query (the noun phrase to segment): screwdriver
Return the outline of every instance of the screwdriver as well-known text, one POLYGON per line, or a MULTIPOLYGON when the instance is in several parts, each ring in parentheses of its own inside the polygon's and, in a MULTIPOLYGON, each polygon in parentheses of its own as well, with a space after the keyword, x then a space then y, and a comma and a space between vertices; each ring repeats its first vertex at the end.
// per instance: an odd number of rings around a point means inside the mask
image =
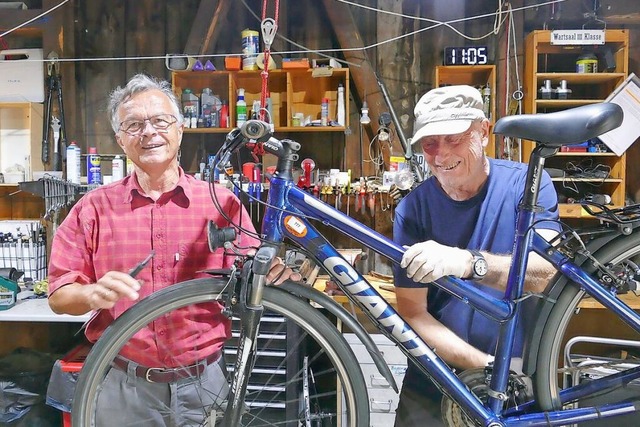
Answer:
MULTIPOLYGON (((151 260, 155 256, 155 252, 156 251, 152 250, 147 257, 140 262, 127 273, 134 278, 140 273, 151 260)), ((102 309, 97 309, 99 310, 94 311, 88 320, 84 322, 80 329, 73 335, 75 336, 86 328, 87 324, 90 322, 100 313, 102 309)))

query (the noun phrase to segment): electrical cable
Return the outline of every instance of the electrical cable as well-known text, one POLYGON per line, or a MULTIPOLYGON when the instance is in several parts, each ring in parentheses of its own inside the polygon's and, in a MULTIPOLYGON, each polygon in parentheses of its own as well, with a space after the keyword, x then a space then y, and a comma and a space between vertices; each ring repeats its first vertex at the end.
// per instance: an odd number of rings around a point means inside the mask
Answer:
MULTIPOLYGON (((284 55, 295 54, 305 54, 312 53, 327 57, 332 57, 327 55, 329 53, 334 53, 358 51, 365 51, 403 38, 412 36, 428 30, 442 26, 446 26, 459 33, 462 37, 469 38, 469 37, 452 28, 451 24, 497 16, 503 13, 500 8, 495 12, 457 19, 444 22, 431 19, 396 13, 386 11, 359 4, 345 0, 335 0, 337 1, 357 7, 372 10, 378 13, 389 14, 401 17, 430 22, 435 22, 435 24, 418 30, 403 34, 362 47, 344 48, 310 49, 305 48, 300 50, 276 51, 272 51, 272 54, 284 55)), ((114 61, 149 60, 165 60, 167 55, 149 55, 145 56, 111 57, 77 58, 59 58, 57 62, 91 62, 114 61)), ((0 34, 1 38, 60 7, 70 0, 62 0, 62 2, 56 6, 38 16, 0 34)), ((569 0, 550 0, 550 1, 518 8, 512 9, 512 12, 536 8, 549 4, 561 3, 569 0)), ((198 55, 203 58, 223 58, 229 56, 238 56, 239 52, 226 53, 198 55)), ((479 40, 493 34, 496 26, 494 23, 494 29, 487 35, 477 38, 470 38, 474 40, 479 40)), ((299 47, 302 46, 290 40, 285 38, 290 43, 299 47)), ((360 66, 359 64, 349 63, 349 65, 360 66)), ((44 62, 48 59, 36 60, 44 62)), ((248 6, 241 0, 246 8, 248 6)), ((344 63, 345 61, 339 60, 344 63)))

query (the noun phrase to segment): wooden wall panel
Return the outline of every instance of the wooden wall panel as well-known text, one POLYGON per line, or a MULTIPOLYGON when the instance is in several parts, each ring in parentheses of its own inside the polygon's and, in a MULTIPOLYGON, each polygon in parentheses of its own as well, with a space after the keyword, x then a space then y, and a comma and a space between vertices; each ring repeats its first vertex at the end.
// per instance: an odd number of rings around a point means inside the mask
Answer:
MULTIPOLYGON (((201 0, 159 1, 94 0, 90 2, 72 2, 55 12, 51 25, 64 27, 62 31, 48 31, 46 47, 56 46, 64 52, 80 58, 113 58, 147 56, 183 52, 201 0)), ((441 61, 443 48, 450 45, 487 44, 497 65, 498 81, 498 111, 504 111, 506 71, 504 54, 506 46, 504 36, 475 41, 466 40, 444 26, 387 15, 349 6, 363 46, 369 46, 383 39, 408 34, 414 30, 434 27, 398 41, 365 50, 367 59, 388 87, 394 107, 401 120, 403 133, 410 138, 413 125, 413 106, 422 94, 433 86, 433 70, 441 61)), ((105 110, 108 92, 137 72, 147 72, 169 79, 163 59, 119 61, 112 59, 64 64, 63 71, 68 129, 68 139, 76 139, 85 153, 90 145, 96 145, 102 153, 119 153, 105 110)), ((339 47, 337 35, 345 28, 331 28, 321 2, 307 0, 294 2, 281 0, 279 34, 310 48, 339 47)), ((361 0, 360 4, 441 21, 495 12, 495 2, 487 0, 472 2, 453 0, 445 2, 418 2, 406 0, 361 0)), ((228 11, 220 21, 216 36, 212 41, 211 54, 241 51, 240 31, 245 28, 258 29, 261 2, 220 0, 227 3, 228 11)), ((351 131, 346 136, 346 144, 329 152, 322 151, 322 162, 343 164, 359 176, 372 134, 360 136, 359 115, 365 83, 359 88, 353 83, 353 93, 349 94, 351 131)), ((518 11, 526 2, 518 0, 512 2, 518 47, 519 68, 523 66, 521 43, 526 32, 541 26, 543 22, 550 24, 576 25, 582 18, 585 4, 562 4, 560 13, 551 14, 550 6, 518 11)), ((493 28, 493 16, 453 24, 462 32, 475 36, 488 33, 493 28)), ((210 137, 193 136, 183 155, 196 167, 202 152, 201 148, 214 143, 210 137)), ((640 21, 640 13, 625 13, 625 19, 616 19, 615 26, 627 26, 636 32, 640 21)), ((640 53, 631 36, 630 70, 638 70, 640 53)), ((296 46, 277 37, 274 48, 278 50, 299 50, 296 46)), ((640 192, 640 185, 630 173, 630 195, 640 192)), ((630 166, 640 161, 637 147, 629 150, 630 166)), ((510 78, 512 91, 517 85, 512 60, 510 78)), ((216 57, 212 59, 217 68, 222 68, 224 59, 216 57)), ((52 0, 42 0, 42 7, 46 8, 56 3, 52 0)), ((315 141, 316 137, 305 136, 315 147, 323 143, 315 141)), ((327 2, 328 7, 345 6, 336 2, 327 2)), ((616 12, 610 8, 602 11, 605 15, 616 12)), ((620 4, 615 4, 614 9, 620 9, 620 4)))

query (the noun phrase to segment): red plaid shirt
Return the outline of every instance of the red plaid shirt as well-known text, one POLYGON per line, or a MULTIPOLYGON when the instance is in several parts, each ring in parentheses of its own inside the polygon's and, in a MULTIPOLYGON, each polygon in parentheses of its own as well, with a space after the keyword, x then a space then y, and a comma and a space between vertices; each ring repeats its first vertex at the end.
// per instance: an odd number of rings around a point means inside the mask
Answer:
MULTIPOLYGON (((136 278, 143 283, 139 292, 141 299, 158 290, 178 282, 207 276, 197 271, 229 267, 233 261, 232 257, 224 257, 222 248, 210 253, 207 240, 207 222, 212 218, 220 228, 230 225, 218 212, 211 201, 208 183, 196 180, 180 170, 180 178, 176 188, 160 197, 156 202, 144 195, 134 175, 92 191, 83 196, 70 211, 67 217, 57 230, 53 241, 49 267, 49 292, 53 293, 61 287, 71 283, 92 284, 109 271, 127 272, 154 250, 155 256, 136 278)), ((190 364, 207 356, 220 349, 230 333, 230 323, 221 313, 217 302, 184 309, 157 320, 135 336, 120 354, 142 365, 172 367, 190 364)), ((110 310, 104 310, 87 325, 86 336, 92 342, 97 340, 107 326, 135 302, 123 298, 110 310)), ((227 189, 216 187, 216 194, 222 208, 232 221, 253 230, 251 219, 236 197, 227 189)), ((241 247, 257 246, 259 241, 245 234, 241 234, 238 242, 241 247)))

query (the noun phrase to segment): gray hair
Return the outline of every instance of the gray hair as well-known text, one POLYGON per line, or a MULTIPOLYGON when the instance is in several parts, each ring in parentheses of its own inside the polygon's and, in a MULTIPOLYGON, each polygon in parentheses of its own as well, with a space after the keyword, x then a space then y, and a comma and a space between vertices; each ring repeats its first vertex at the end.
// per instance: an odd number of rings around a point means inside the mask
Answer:
POLYGON ((111 92, 109 96, 108 109, 110 116, 111 125, 114 133, 118 132, 120 125, 118 114, 118 110, 120 106, 134 95, 140 93, 152 90, 158 90, 168 97, 173 107, 173 112, 179 122, 183 121, 180 104, 169 82, 142 74, 135 74, 128 82, 124 88, 119 86, 111 92))

